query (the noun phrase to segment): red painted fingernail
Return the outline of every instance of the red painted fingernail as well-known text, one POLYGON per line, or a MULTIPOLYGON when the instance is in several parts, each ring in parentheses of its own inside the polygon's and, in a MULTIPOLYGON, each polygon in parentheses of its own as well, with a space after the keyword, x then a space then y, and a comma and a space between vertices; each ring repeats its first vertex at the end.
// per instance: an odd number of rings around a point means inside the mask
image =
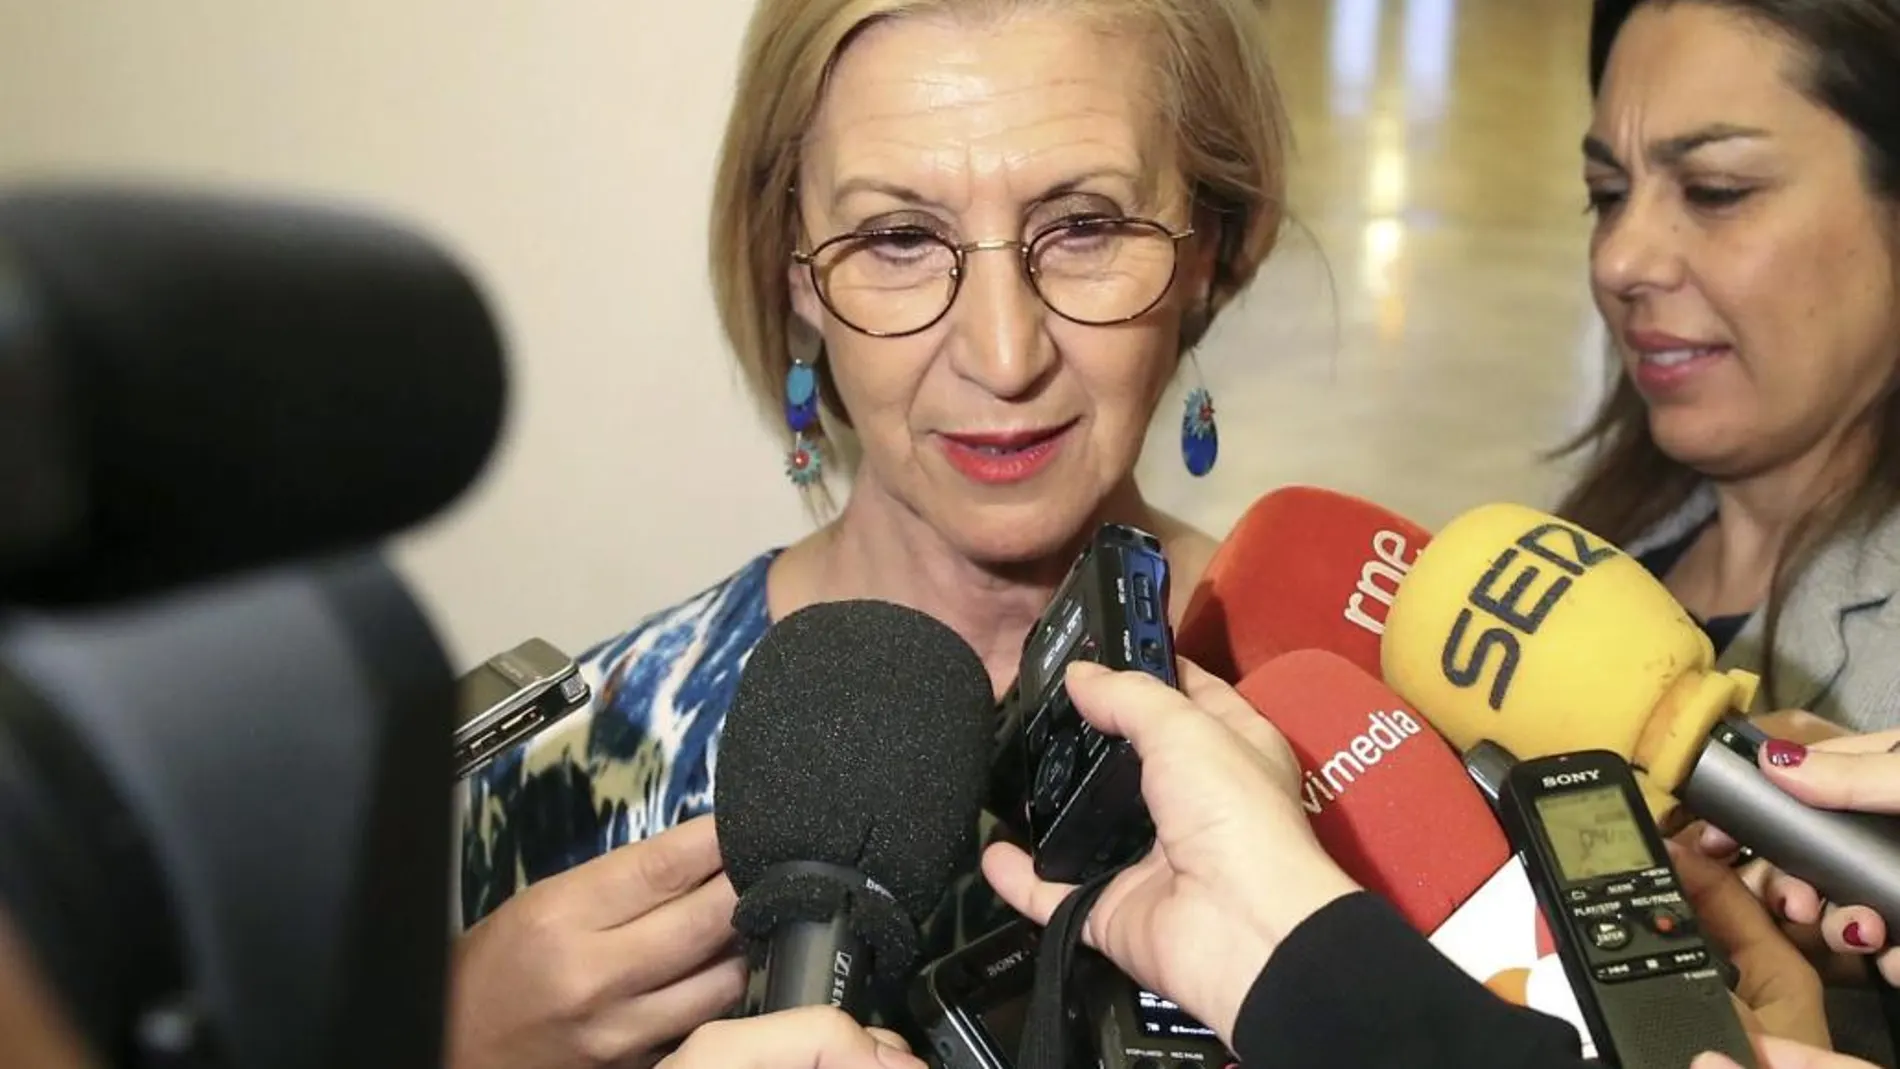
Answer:
POLYGON ((1867 941, 1862 932, 1860 923, 1856 921, 1848 923, 1843 932, 1843 938, 1848 944, 1857 948, 1867 949, 1871 947, 1871 943, 1867 941))
POLYGON ((1768 762, 1776 767, 1791 768, 1798 766, 1804 761, 1808 753, 1807 748, 1799 742, 1777 739, 1767 741, 1764 747, 1768 762))

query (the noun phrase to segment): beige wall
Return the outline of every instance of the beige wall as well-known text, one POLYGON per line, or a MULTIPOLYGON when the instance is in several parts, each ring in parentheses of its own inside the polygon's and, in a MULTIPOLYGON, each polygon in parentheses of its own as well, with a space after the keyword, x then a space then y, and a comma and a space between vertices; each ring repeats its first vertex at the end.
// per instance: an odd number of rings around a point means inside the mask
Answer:
MULTIPOLYGON (((515 393, 506 442, 484 484, 453 513, 402 544, 399 556, 462 664, 538 633, 574 652, 720 577, 766 546, 796 538, 810 522, 783 475, 780 448, 739 392, 713 312, 704 254, 710 178, 749 0, 0 0, 0 181, 63 174, 153 177, 351 199, 419 221, 465 255, 500 308, 514 356, 515 393)), ((1181 475, 1171 432, 1179 401, 1168 399, 1151 459, 1161 500, 1218 528, 1237 510, 1210 498, 1181 475)))
POLYGON ((740 400, 713 317, 702 252, 710 172, 748 0, 323 0, 0 0, 0 180, 53 173, 140 175, 345 197, 393 210, 432 229, 467 256, 500 307, 515 356, 516 393, 507 440, 484 486, 447 519, 404 544, 402 559, 464 662, 538 632, 574 650, 726 572, 767 542, 795 536, 807 521, 780 473, 777 448, 740 400))
MULTIPOLYGON (((536 633, 576 651, 808 529, 773 439, 740 396, 713 316, 703 257, 710 174, 749 0, 0 0, 0 180, 47 171, 147 175, 354 198, 421 221, 465 253, 500 304, 515 357, 516 393, 507 442, 486 483, 453 514, 402 545, 401 558, 464 664, 536 633)), ((1320 483, 1368 496, 1433 527, 1482 500, 1549 501, 1557 472, 1535 458, 1575 426, 1602 381, 1601 338, 1585 292, 1574 144, 1585 122, 1580 78, 1550 55, 1581 48, 1582 14, 1557 41, 1514 0, 1307 1, 1275 5, 1277 60, 1303 148, 1294 171, 1293 207, 1302 220, 1247 299, 1224 315, 1198 361, 1220 406, 1221 464, 1207 479, 1188 478, 1178 459, 1178 393, 1162 403, 1141 471, 1145 491, 1160 505, 1218 534, 1263 490, 1290 482, 1320 483), (1467 37, 1455 63, 1431 48, 1467 37), (1536 48, 1498 45, 1530 31, 1536 48)))

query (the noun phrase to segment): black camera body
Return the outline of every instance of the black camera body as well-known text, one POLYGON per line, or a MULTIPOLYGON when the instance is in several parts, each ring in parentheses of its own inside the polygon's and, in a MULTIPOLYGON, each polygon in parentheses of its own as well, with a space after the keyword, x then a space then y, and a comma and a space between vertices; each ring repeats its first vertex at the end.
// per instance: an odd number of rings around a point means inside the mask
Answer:
POLYGON ((1083 720, 1070 702, 1063 679, 1068 663, 1078 660, 1094 661, 1115 670, 1140 670, 1177 687, 1173 636, 1167 617, 1171 573, 1158 539, 1138 528, 1107 523, 1094 533, 1041 618, 1026 636, 1018 679, 1001 702, 997 756, 991 787, 991 807, 1006 824, 1027 838, 1038 876, 1051 881, 1078 882, 1135 857, 1152 841, 1153 829, 1139 792, 1140 762, 1128 741, 1101 735, 1083 720))
POLYGON ((405 225, 344 208, 113 183, 0 188, 0 921, 23 953, 0 964, 0 987, 45 984, 52 1006, 25 1006, 25 1031, 71 1029, 89 1065, 390 1069, 440 1064, 449 925, 449 731, 456 705, 453 668, 424 609, 375 546, 445 509, 481 474, 502 430, 507 380, 501 333, 474 281, 448 252, 405 225))
MULTIPOLYGON (((925 967, 910 988, 910 1005, 940 1069, 1014 1069, 1032 989, 1040 928, 1018 920, 925 967)), ((1077 953, 1075 995, 1066 1010, 1068 1049, 1063 1064, 1111 1069, 1147 1069, 1153 1065, 1173 1069, 1221 1069, 1234 1061, 1212 1030, 1189 1017, 1172 1003, 1142 989, 1099 955, 1083 948, 1077 953)))

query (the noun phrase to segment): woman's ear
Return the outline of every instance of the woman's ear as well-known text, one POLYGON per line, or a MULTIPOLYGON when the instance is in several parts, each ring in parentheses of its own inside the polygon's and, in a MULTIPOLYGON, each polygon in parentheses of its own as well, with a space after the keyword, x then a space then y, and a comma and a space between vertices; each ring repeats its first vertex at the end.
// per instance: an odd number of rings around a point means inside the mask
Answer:
POLYGON ((788 281, 793 311, 802 324, 815 334, 820 332, 824 314, 822 303, 819 299, 808 266, 794 263, 788 267, 788 281))
POLYGON ((1221 212, 1203 205, 1197 208, 1194 217, 1195 234, 1190 243, 1191 250, 1187 264, 1187 278, 1192 286, 1190 315, 1204 320, 1210 318, 1213 310, 1214 290, 1221 272, 1221 263, 1231 239, 1226 229, 1228 222, 1221 212))
POLYGON ((1213 290, 1218 272, 1224 236, 1219 214, 1203 209, 1195 211, 1193 236, 1182 244, 1183 258, 1177 275, 1185 300, 1181 324, 1181 342, 1184 350, 1197 345, 1208 329, 1213 315, 1213 290))

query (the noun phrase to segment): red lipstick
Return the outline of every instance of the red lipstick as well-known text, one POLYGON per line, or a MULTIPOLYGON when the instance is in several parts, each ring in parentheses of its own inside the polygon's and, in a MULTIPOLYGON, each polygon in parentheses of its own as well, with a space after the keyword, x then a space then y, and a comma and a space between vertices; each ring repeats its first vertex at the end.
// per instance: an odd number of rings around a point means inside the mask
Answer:
POLYGON ((986 485, 1001 485, 1025 481, 1046 468, 1056 457, 1075 422, 1058 426, 1006 432, 964 432, 939 434, 938 440, 948 462, 967 478, 986 485))

